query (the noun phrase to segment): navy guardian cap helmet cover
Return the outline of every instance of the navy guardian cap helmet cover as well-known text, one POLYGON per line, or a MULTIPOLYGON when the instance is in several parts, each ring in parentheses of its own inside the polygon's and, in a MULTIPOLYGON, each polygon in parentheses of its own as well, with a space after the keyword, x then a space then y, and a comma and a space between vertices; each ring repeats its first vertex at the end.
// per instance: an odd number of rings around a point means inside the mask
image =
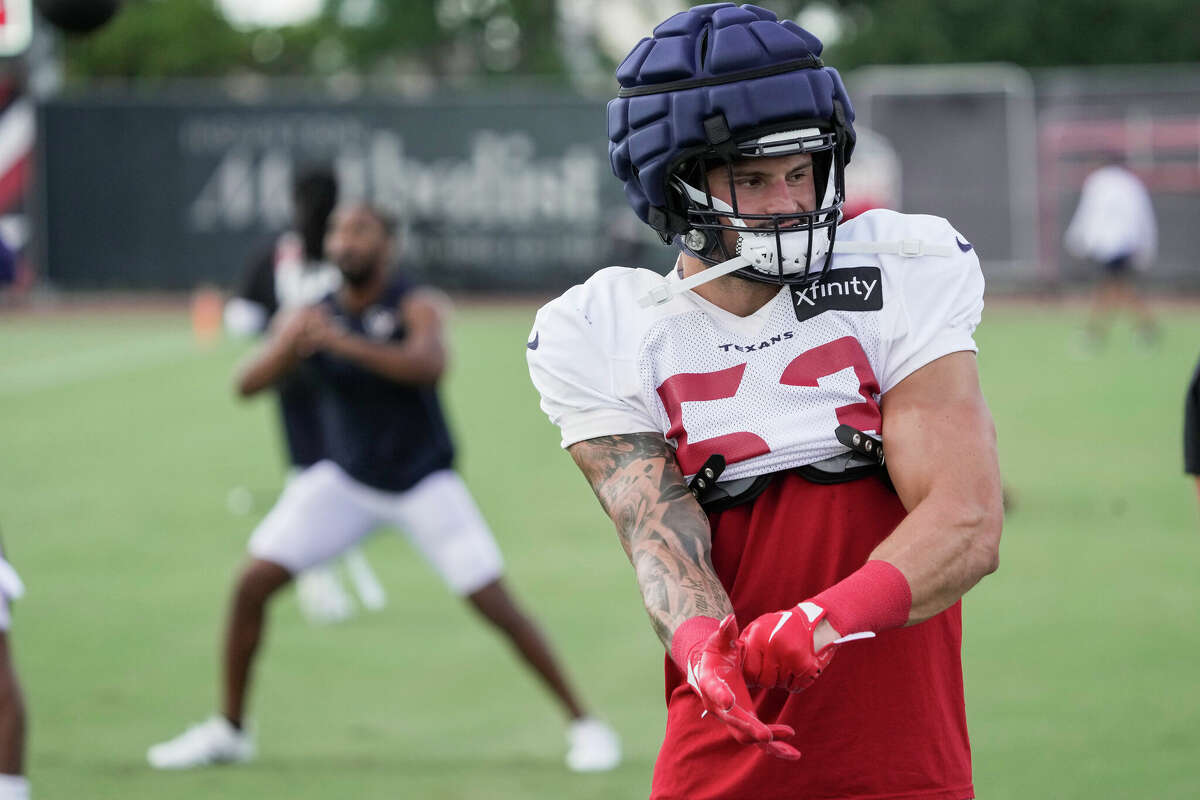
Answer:
POLYGON ((741 254, 751 264, 734 274, 759 281, 793 284, 814 280, 826 269, 844 198, 844 169, 854 147, 853 110, 839 74, 821 62, 822 43, 809 32, 759 6, 712 3, 674 14, 635 46, 616 71, 620 92, 607 106, 610 163, 636 215, 669 242, 713 265, 741 254), (707 171, 724 164, 731 178, 735 159, 812 153, 817 209, 803 213, 767 215, 739 214, 735 191, 730 204, 712 196, 707 184, 707 171), (736 243, 729 245, 730 231, 736 233, 736 243))

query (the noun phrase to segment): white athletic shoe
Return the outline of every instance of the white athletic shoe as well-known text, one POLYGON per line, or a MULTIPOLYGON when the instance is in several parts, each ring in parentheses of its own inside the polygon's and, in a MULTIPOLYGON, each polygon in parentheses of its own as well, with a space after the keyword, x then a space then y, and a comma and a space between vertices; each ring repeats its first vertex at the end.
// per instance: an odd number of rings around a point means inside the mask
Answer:
POLYGON ((387 596, 384 589, 365 555, 359 547, 354 547, 344 554, 343 561, 352 584, 363 606, 369 611, 379 611, 387 606, 387 596))
POLYGON ((567 731, 568 747, 566 762, 569 769, 576 772, 599 772, 614 769, 621 761, 621 749, 619 737, 610 726, 598 719, 591 717, 584 717, 571 723, 567 731))
POLYGON ((255 747, 252 735, 245 731, 238 731, 224 716, 216 715, 201 723, 190 727, 178 737, 150 747, 146 755, 151 766, 158 769, 187 769, 217 764, 249 762, 255 755, 255 747))
POLYGON ((345 621, 355 614, 355 607, 350 596, 342 584, 332 565, 321 565, 305 570, 296 579, 297 598, 302 613, 309 622, 315 624, 333 624, 345 621))
POLYGON ((30 800, 30 788, 29 781, 23 775, 7 774, 0 774, 0 800, 30 800))

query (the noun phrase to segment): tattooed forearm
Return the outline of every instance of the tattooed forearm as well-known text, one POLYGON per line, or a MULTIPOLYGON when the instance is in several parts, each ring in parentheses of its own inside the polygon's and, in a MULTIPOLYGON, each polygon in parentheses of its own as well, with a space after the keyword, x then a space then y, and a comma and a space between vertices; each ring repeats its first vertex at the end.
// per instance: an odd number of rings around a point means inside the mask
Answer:
POLYGON ((699 615, 721 618, 732 611, 730 601, 711 564, 711 536, 707 518, 687 488, 673 453, 661 436, 645 433, 594 438, 571 446, 570 451, 616 527, 622 545, 634 568, 650 620, 663 644, 669 649, 674 629, 687 618, 699 615))

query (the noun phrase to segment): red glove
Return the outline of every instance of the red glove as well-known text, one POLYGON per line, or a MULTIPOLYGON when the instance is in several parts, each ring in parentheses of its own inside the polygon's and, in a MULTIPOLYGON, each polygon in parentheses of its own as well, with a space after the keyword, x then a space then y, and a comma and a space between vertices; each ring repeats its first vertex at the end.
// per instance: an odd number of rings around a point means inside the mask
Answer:
POLYGON ((825 616, 825 609, 810 601, 805 601, 789 610, 764 614, 752 621, 742 634, 741 641, 744 648, 744 675, 748 686, 783 689, 797 694, 812 685, 832 659, 838 644, 829 644, 818 653, 814 652, 814 632, 818 624, 825 616))
POLYGON ((686 659, 688 682, 699 695, 706 710, 723 723, 734 739, 743 744, 754 744, 773 756, 788 760, 800 759, 800 751, 777 739, 794 736, 794 728, 780 724, 766 724, 755 716, 743 675, 743 651, 734 614, 729 614, 708 638, 692 648, 686 659))

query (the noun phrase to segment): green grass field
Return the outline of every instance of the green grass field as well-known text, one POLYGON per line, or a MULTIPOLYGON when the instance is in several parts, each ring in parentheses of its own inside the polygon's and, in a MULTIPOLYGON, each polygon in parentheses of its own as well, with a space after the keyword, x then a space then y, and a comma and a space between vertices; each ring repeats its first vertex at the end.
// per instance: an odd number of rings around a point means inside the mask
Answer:
MULTIPOLYGON (((461 468, 505 550, 512 587, 544 624, 591 705, 623 733, 628 759, 614 774, 575 777, 562 767, 562 721, 548 697, 396 536, 379 535, 367 550, 390 592, 390 607, 340 626, 316 629, 302 621, 290 592, 276 604, 254 704, 261 758, 250 766, 181 774, 154 773, 144 763, 145 748, 211 713, 216 697, 216 648, 230 577, 254 525, 273 499, 283 475, 271 402, 237 403, 228 387, 241 345, 194 346, 184 312, 0 317, 0 528, 30 591, 16 609, 13 643, 31 712, 29 767, 37 798, 289 798, 644 798, 662 729, 661 652, 640 607, 633 576, 606 519, 539 409, 523 363, 532 307, 461 308, 455 322, 453 374, 444 393, 461 446, 461 468), (226 498, 234 487, 249 487, 257 504, 249 516, 231 513, 226 498)), ((1005 527, 1001 568, 965 600, 967 694, 980 799, 1200 798, 1200 581, 1200 520, 1194 490, 1179 468, 1182 397, 1200 344, 1200 313, 1167 311, 1164 347, 1150 354, 1136 350, 1123 326, 1102 356, 1074 361, 1068 345, 1082 317, 1072 310, 1001 305, 988 311, 979 335, 983 381, 998 424, 1005 479, 1016 504, 1005 527)))

